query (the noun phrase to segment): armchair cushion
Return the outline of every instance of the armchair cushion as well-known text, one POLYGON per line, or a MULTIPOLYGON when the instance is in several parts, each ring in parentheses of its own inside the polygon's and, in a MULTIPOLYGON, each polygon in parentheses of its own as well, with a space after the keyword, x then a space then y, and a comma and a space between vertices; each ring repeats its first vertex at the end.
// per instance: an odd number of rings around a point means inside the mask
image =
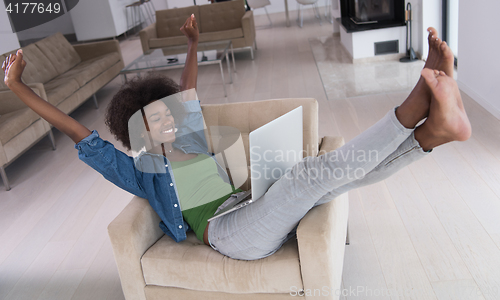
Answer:
POLYGON ((241 27, 239 28, 233 29, 220 31, 203 33, 200 34, 199 39, 200 42, 206 42, 224 40, 228 40, 236 38, 240 38, 243 37, 243 31, 241 27))
POLYGON ((180 36, 184 37, 183 33, 179 30, 191 14, 195 14, 195 18, 198 20, 198 24, 200 24, 200 18, 198 6, 191 6, 189 7, 168 9, 166 10, 158 10, 156 13, 156 30, 158 38, 180 36))
POLYGON ((296 240, 292 239, 283 245, 277 252, 270 256, 259 260, 247 261, 231 259, 215 251, 198 240, 191 231, 185 241, 177 243, 168 236, 164 236, 151 247, 144 255, 142 259, 142 267, 147 285, 170 286, 192 290, 234 293, 290 293, 290 286, 295 286, 299 289, 303 288, 296 240))
POLYGON ((149 39, 149 48, 161 48, 175 46, 186 45, 187 43, 187 38, 184 36, 173 36, 175 37, 154 38, 149 39))
POLYGON ((236 1, 231 1, 199 6, 200 19, 201 19, 199 31, 202 33, 221 31, 239 28, 242 26, 241 21, 242 18, 245 13, 244 3, 240 0, 236 1))
POLYGON ((52 65, 54 66, 58 73, 58 74, 62 74, 76 65, 81 61, 80 57, 74 49, 73 47, 62 34, 59 32, 55 34, 36 42, 36 44, 38 47, 49 60, 52 65))
MULTIPOLYGON (((199 42, 210 42, 215 41, 226 40, 243 37, 243 32, 241 28, 222 31, 205 33, 200 33, 199 42)), ((174 46, 187 45, 187 38, 184 36, 173 36, 175 37, 159 38, 153 38, 149 39, 149 48, 161 48, 174 46)))

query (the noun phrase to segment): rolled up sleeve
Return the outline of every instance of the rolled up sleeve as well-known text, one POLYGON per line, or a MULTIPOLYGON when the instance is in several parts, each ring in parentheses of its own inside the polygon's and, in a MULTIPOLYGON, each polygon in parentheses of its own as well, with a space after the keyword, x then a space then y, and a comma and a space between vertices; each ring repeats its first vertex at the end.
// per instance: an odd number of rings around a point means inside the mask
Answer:
POLYGON ((133 158, 118 150, 111 143, 100 138, 98 132, 94 130, 91 134, 75 145, 75 147, 78 151, 78 158, 101 174, 108 180, 117 186, 139 197, 146 198, 146 194, 139 179, 138 172, 135 167, 133 158))

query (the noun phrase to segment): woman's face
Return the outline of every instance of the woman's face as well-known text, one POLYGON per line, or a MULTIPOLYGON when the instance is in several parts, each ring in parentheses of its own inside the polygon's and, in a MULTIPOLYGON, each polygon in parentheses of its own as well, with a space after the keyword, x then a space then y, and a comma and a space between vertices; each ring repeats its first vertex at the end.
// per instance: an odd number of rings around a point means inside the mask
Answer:
POLYGON ((163 101, 157 100, 144 107, 144 111, 147 123, 151 137, 156 145, 163 143, 171 143, 175 141, 175 124, 174 119, 169 109, 163 101))

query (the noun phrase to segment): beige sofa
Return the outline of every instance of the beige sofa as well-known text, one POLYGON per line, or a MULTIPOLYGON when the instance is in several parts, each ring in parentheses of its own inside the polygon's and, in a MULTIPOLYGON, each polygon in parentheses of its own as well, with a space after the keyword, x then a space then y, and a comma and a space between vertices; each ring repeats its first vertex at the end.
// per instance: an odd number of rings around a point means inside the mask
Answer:
MULTIPOLYGON (((68 114, 77 108, 90 97, 93 96, 96 107, 98 102, 94 94, 116 76, 124 66, 120 48, 117 40, 82 44, 72 46, 60 32, 22 48, 27 64, 22 76, 22 80, 31 87, 44 99, 68 114)), ((40 139, 47 135, 51 136, 51 126, 31 110, 6 87, 3 81, 4 75, 1 70, 0 95, 0 171, 6 190, 11 189, 4 168, 40 139)), ((0 55, 0 60, 4 60, 9 54, 18 50, 0 55)))
MULTIPOLYGON (((302 295, 301 290, 305 292, 305 299, 338 299, 340 294, 348 214, 348 196, 344 194, 330 202, 311 209, 300 222, 297 231, 297 239, 292 239, 287 242, 273 255, 259 260, 249 261, 231 259, 217 252, 197 239, 192 231, 188 233, 187 240, 177 243, 163 233, 159 227, 160 220, 145 198, 134 197, 130 203, 117 217, 108 228, 124 294, 127 300, 138 299, 156 300, 161 299, 218 299, 296 299, 297 294, 302 295), (316 295, 308 296, 308 291, 316 295), (320 296, 316 290, 322 291, 320 296)), ((328 137, 318 140, 318 106, 315 99, 281 99, 242 103, 207 105, 202 106, 204 116, 207 126, 233 126, 240 130, 245 145, 248 159, 248 136, 249 132, 301 105, 304 109, 304 151, 311 157, 319 154, 331 151, 343 144, 342 137, 328 137)))
POLYGON ((208 42, 224 40, 231 40, 234 48, 249 48, 253 60, 253 47, 256 46, 255 41, 255 29, 253 11, 245 11, 243 0, 232 1, 179 8, 156 11, 156 23, 152 24, 140 31, 140 35, 141 43, 144 54, 148 53, 152 50, 160 48, 183 45, 187 44, 187 39, 180 30, 181 27, 190 15, 194 14, 197 20, 200 33, 199 42, 208 42))

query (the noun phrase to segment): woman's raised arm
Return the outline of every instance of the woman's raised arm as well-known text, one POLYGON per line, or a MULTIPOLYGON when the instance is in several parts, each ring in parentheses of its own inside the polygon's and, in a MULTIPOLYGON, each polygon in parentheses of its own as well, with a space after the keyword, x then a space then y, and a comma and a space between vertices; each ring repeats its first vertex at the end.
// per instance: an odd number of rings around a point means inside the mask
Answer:
POLYGON ((199 34, 199 30, 197 24, 194 14, 188 18, 184 24, 180 29, 188 39, 188 49, 186 61, 184 69, 181 78, 180 83, 181 87, 181 91, 188 90, 196 87, 197 83, 198 68, 197 55, 197 50, 199 34))
POLYGON ((2 63, 2 68, 5 72, 5 76, 4 81, 7 86, 13 92, 29 107, 39 115, 59 130, 67 135, 76 143, 80 142, 84 138, 91 134, 91 131, 81 124, 48 102, 41 98, 22 82, 21 76, 26 64, 24 60, 21 48, 16 54, 12 54, 2 63))

